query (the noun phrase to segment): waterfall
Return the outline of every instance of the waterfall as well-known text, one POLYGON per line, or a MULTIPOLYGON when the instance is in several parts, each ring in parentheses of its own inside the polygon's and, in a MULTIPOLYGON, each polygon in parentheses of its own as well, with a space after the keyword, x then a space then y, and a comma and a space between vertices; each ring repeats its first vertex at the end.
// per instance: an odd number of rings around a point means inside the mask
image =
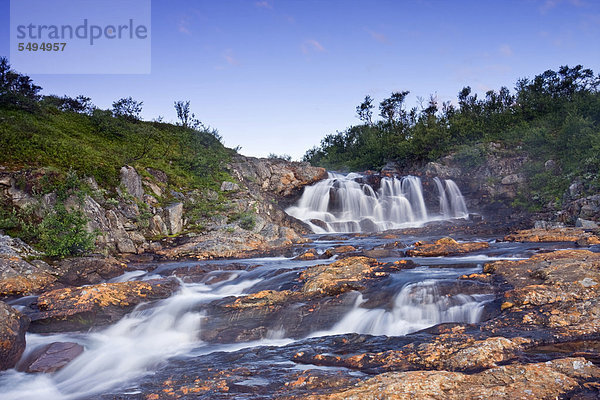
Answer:
POLYGON ((288 214, 307 223, 315 233, 330 232, 369 232, 413 226, 418 226, 430 221, 437 220, 468 217, 468 211, 463 197, 457 185, 451 180, 433 179, 438 191, 440 208, 439 213, 432 213, 427 210, 421 179, 415 176, 395 177, 385 177, 381 179, 380 186, 376 191, 369 185, 361 182, 364 176, 354 173, 346 175, 330 173, 327 179, 307 187, 296 205, 285 210, 288 214))
POLYGON ((396 336, 404 335, 442 323, 453 322, 475 323, 480 320, 485 304, 492 299, 493 295, 482 294, 472 295, 461 294, 449 295, 442 293, 438 290, 439 281, 430 279, 424 281, 408 284, 401 289, 395 297, 390 311, 382 308, 368 309, 360 306, 365 301, 360 293, 357 297, 354 308, 345 315, 331 330, 319 332, 313 336, 331 335, 352 332, 364 334, 396 336))

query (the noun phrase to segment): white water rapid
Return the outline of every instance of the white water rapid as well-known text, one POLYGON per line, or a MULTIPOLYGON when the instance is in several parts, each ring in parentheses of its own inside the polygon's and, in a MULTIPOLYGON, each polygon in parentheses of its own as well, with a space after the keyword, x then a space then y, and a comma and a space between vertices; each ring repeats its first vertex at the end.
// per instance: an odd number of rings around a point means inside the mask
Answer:
POLYGON ((346 175, 330 173, 328 178, 304 189, 303 194, 296 205, 285 210, 288 214, 309 224, 315 233, 334 232, 372 232, 421 225, 429 221, 468 217, 468 211, 463 197, 457 185, 451 180, 434 179, 439 199, 439 210, 432 212, 427 209, 420 178, 413 176, 394 178, 385 177, 381 179, 380 188, 376 191, 369 185, 361 182, 363 176, 353 173, 346 175))
POLYGON ((492 299, 492 295, 483 294, 477 295, 469 295, 463 294, 447 295, 438 291, 438 284, 436 280, 429 279, 424 281, 409 284, 403 287, 394 298, 392 308, 388 310, 381 308, 368 309, 360 306, 365 302, 362 295, 358 294, 354 308, 349 312, 330 330, 319 333, 315 336, 330 335, 351 332, 375 335, 401 336, 442 323, 453 322, 475 323, 479 321, 486 302, 492 299))

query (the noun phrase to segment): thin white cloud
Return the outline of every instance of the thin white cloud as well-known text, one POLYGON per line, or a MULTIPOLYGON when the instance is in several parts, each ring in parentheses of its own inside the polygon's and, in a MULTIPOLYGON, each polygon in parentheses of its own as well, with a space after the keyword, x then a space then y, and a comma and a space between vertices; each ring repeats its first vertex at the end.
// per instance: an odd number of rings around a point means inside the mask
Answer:
POLYGON ((256 7, 261 8, 272 9, 273 7, 271 3, 269 1, 265 0, 261 0, 254 3, 256 7))
POLYGON ((546 13, 551 10, 563 3, 569 4, 575 7, 582 7, 586 6, 586 3, 582 0, 544 0, 543 4, 539 8, 541 13, 546 13))
POLYGON ((504 44, 500 46, 499 50, 501 54, 507 57, 509 57, 513 55, 513 51, 510 45, 506 44, 504 44))
POLYGON ((325 50, 324 46, 316 40, 312 39, 303 42, 301 46, 301 49, 304 54, 309 54, 311 51, 324 52, 325 50))
POLYGON ((236 57, 234 55, 233 51, 230 49, 226 49, 223 54, 223 57, 228 64, 234 66, 236 66, 240 64, 236 57))
POLYGON ((367 29, 367 31, 372 38, 377 41, 381 43, 387 44, 390 42, 385 34, 373 31, 367 29))
POLYGON ((181 18, 180 18, 177 24, 177 28, 179 32, 184 34, 191 35, 191 31, 189 27, 189 18, 187 17, 183 17, 181 18))

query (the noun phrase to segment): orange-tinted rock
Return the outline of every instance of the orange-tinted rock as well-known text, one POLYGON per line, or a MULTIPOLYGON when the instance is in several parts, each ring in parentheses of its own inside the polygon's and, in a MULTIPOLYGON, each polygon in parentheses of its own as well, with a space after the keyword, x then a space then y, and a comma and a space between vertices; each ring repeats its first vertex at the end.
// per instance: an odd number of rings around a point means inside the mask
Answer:
POLYGON ((413 257, 434 257, 452 255, 466 253, 485 249, 489 247, 489 242, 460 243, 451 238, 447 237, 438 240, 433 243, 423 243, 419 242, 415 243, 415 248, 406 251, 406 255, 413 257))
POLYGON ((115 322, 137 305, 141 303, 168 297, 178 288, 178 283, 170 278, 165 280, 135 281, 116 283, 105 283, 93 286, 59 289, 44 293, 38 298, 37 305, 40 311, 31 315, 32 319, 31 331, 38 332, 47 332, 82 329, 97 325, 105 325, 115 322))
POLYGON ((600 369, 582 358, 566 358, 545 363, 527 364, 516 364, 489 369, 479 373, 469 375, 457 372, 439 371, 417 371, 384 373, 368 379, 349 389, 330 394, 317 396, 308 396, 304 399, 351 400, 378 400, 382 399, 415 400, 423 399, 432 400, 521 399, 531 400, 544 399, 553 400, 583 385, 586 380, 600 378, 600 369))
POLYGON ((600 285, 600 254, 584 250, 563 250, 547 253, 537 254, 526 260, 510 261, 498 261, 484 265, 484 271, 501 275, 514 288, 505 294, 506 301, 518 306, 527 305, 541 305, 565 301, 584 301, 598 297, 598 289, 600 285))
POLYGON ((294 258, 294 260, 314 260, 318 258, 319 256, 316 250, 317 249, 310 249, 294 258))
POLYGON ((471 335, 464 333, 464 328, 458 326, 449 333, 442 333, 423 343, 406 345, 396 350, 391 350, 379 353, 367 353, 345 357, 320 354, 308 356, 303 353, 296 354, 295 360, 304 363, 343 367, 364 370, 405 371, 418 369, 460 371, 475 371, 495 367, 500 364, 515 358, 517 353, 523 351, 532 340, 518 337, 511 339, 498 336, 478 339, 471 335))
POLYGON ((306 294, 321 294, 334 295, 351 290, 358 290, 364 286, 359 282, 373 271, 378 264, 377 260, 365 257, 348 257, 327 265, 319 265, 310 267, 303 271, 300 277, 305 282, 302 291, 306 294))
POLYGON ((565 228, 543 229, 534 229, 522 230, 504 237, 504 241, 525 242, 575 242, 581 245, 589 245, 600 244, 600 239, 598 236, 579 228, 565 228))
POLYGON ((324 257, 325 257, 329 258, 335 256, 333 255, 338 255, 347 253, 354 252, 357 250, 354 246, 349 245, 345 245, 343 246, 339 246, 329 249, 325 250, 324 257))
POLYGON ((37 293, 48 286, 56 280, 56 277, 50 274, 50 268, 44 262, 39 262, 37 266, 25 261, 19 257, 4 258, 0 257, 0 296, 12 296, 25 295, 37 293))
POLYGON ((25 348, 25 335, 30 319, 3 302, 0 301, 0 370, 2 370, 14 367, 21 356, 25 348))
POLYGON ((233 303, 225 305, 226 307, 237 308, 244 309, 242 308, 257 307, 267 307, 286 302, 300 297, 300 293, 293 293, 288 290, 281 291, 267 290, 262 291, 237 298, 233 303))

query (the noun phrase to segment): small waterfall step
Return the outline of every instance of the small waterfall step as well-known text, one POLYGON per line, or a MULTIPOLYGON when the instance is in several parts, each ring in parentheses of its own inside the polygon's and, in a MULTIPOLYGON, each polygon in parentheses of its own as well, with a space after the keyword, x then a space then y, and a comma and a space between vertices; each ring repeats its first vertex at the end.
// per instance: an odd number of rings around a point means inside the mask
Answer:
POLYGON ((449 179, 443 181, 435 177, 434 182, 438 192, 439 202, 439 211, 431 212, 427 210, 421 179, 415 176, 395 177, 383 177, 377 190, 364 183, 363 175, 352 173, 347 175, 329 173, 328 178, 304 189, 303 194, 296 205, 285 210, 288 214, 307 223, 315 233, 334 232, 346 233, 355 232, 373 232, 421 225, 431 221, 459 218, 468 218, 469 213, 463 196, 455 182, 449 179))

